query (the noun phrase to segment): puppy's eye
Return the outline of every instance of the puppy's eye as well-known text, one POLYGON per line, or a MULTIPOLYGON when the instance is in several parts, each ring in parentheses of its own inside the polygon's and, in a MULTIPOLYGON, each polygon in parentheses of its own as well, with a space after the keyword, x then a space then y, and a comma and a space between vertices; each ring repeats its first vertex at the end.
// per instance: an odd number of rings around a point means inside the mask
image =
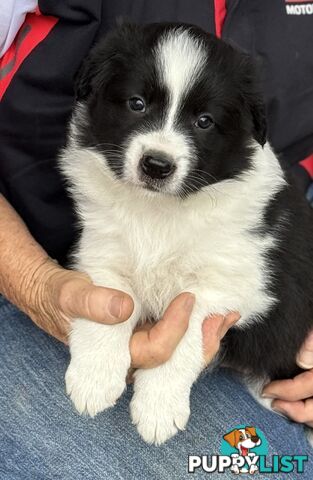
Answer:
POLYGON ((143 99, 139 97, 133 97, 128 100, 128 103, 129 107, 132 111, 139 112, 145 112, 146 107, 145 103, 143 99))
POLYGON ((212 118, 209 114, 203 114, 197 119, 196 124, 195 122, 196 127, 203 129, 207 129, 213 125, 214 123, 213 119, 212 118))

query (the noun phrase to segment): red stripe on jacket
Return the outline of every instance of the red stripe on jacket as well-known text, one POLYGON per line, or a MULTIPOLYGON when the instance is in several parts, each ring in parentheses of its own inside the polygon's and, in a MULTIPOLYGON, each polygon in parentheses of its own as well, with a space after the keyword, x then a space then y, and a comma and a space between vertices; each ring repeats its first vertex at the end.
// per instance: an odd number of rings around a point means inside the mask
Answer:
POLYGON ((10 47, 0 60, 0 100, 1 100, 15 74, 23 62, 36 46, 42 41, 43 41, 58 21, 57 17, 41 15, 39 11, 32 13, 27 14, 24 22, 10 47))
POLYGON ((226 0, 214 0, 214 6, 215 22, 215 26, 216 36, 220 38, 221 38, 222 34, 223 25, 224 23, 227 11, 226 6, 226 0))
POLYGON ((301 166, 303 166, 309 174, 313 180, 313 154, 311 154, 311 155, 307 157, 303 160, 299 162, 301 166))

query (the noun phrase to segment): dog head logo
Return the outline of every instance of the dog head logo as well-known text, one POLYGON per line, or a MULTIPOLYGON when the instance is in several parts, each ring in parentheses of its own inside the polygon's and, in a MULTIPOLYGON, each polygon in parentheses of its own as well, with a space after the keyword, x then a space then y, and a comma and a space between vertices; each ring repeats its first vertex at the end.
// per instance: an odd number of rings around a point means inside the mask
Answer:
POLYGON ((252 451, 254 448, 258 447, 262 444, 262 440, 257 432, 255 427, 249 426, 245 426, 236 428, 224 435, 223 438, 228 444, 232 448, 237 450, 237 453, 232 453, 231 456, 233 460, 233 464, 231 470, 234 474, 247 473, 254 474, 258 472, 258 467, 256 463, 258 457, 256 453, 252 451), (237 461, 243 463, 237 464, 237 461))
POLYGON ((236 448, 241 456, 246 456, 249 454, 250 450, 260 445, 262 441, 258 435, 255 427, 246 426, 245 428, 235 429, 228 433, 223 437, 232 447, 236 448))

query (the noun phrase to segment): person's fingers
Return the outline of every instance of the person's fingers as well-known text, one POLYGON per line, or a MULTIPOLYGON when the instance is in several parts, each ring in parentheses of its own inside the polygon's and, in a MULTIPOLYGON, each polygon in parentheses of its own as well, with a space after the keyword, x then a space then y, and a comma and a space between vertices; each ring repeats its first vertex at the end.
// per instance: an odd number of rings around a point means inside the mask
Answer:
POLYGON ((172 301, 162 317, 149 332, 150 341, 155 345, 156 349, 160 349, 162 351, 172 353, 187 330, 191 313, 195 302, 195 296, 190 293, 183 293, 179 295, 172 301))
POLYGON ((312 427, 313 427, 313 399, 312 398, 302 401, 289 402, 281 400, 273 400, 272 405, 273 410, 279 413, 288 417, 294 421, 300 423, 304 423, 312 427))
POLYGON ((304 369, 309 369, 313 368, 313 331, 311 331, 307 337, 299 352, 297 356, 297 362, 298 366, 304 369))
POLYGON ((150 331, 145 329, 141 330, 135 331, 131 337, 130 341, 129 346, 131 357, 131 368, 135 369, 140 368, 152 368, 160 364, 161 362, 154 358, 150 349, 150 342, 148 332, 150 331))
POLYGON ((223 315, 213 315, 205 319, 202 326, 204 355, 206 363, 210 362, 217 352, 219 348, 221 339, 223 338, 231 326, 232 326, 239 320, 240 316, 237 312, 231 312, 225 316, 223 315))
POLYGON ((274 381, 267 385, 263 390, 262 396, 265 398, 270 398, 283 400, 293 402, 305 399, 313 396, 313 370, 309 370, 298 375, 292 379, 278 381, 274 381))
POLYGON ((147 331, 154 327, 155 323, 152 322, 154 321, 146 321, 145 323, 137 325, 134 330, 133 333, 144 330, 147 331))
POLYGON ((133 312, 134 304, 132 298, 123 292, 114 289, 97 286, 84 280, 79 279, 70 281, 65 284, 61 294, 60 303, 65 314, 73 318, 78 317, 86 318, 93 321, 106 324, 115 324, 127 320, 133 312))
POLYGON ((219 347, 220 341, 220 332, 222 328, 224 321, 224 315, 212 315, 214 316, 207 317, 204 321, 202 325, 203 343, 203 347, 205 362, 208 363, 210 362, 217 352, 219 347))
POLYGON ((230 312, 224 317, 224 321, 221 326, 220 332, 220 339, 222 339, 226 334, 229 329, 238 322, 240 318, 240 314, 237 312, 230 312))
POLYGON ((130 349, 132 360, 132 367, 137 368, 151 368, 166 362, 171 356, 176 347, 188 328, 188 324, 195 300, 194 294, 186 293, 182 293, 175 298, 171 303, 164 314, 162 319, 157 322, 154 326, 148 329, 143 329, 134 333, 130 341, 130 349))

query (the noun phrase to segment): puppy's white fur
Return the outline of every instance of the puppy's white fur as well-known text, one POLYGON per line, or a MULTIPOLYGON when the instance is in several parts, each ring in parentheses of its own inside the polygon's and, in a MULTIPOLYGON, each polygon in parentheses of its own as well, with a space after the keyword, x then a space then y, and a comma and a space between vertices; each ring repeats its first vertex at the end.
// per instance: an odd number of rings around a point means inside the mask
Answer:
POLYGON ((77 408, 93 415, 114 403, 125 387, 125 377, 130 364, 128 342, 133 329, 138 321, 149 317, 160 318, 171 300, 180 292, 187 291, 196 294, 196 303, 188 330, 173 356, 166 364, 151 370, 144 370, 136 372, 135 393, 132 403, 132 417, 144 439, 150 442, 163 442, 186 424, 189 414, 189 390, 203 367, 201 327, 204 317, 211 313, 241 312, 241 319, 238 325, 244 326, 250 317, 264 314, 276 300, 268 296, 264 287, 272 276, 266 261, 266 254, 275 243, 275 238, 256 234, 255 229, 262 224, 264 210, 270 200, 284 184, 282 172, 269 144, 263 149, 257 145, 253 168, 236 179, 207 188, 184 200, 146 192, 141 188, 114 180, 105 165, 101 155, 89 150, 83 150, 72 145, 63 155, 63 170, 72 183, 72 190, 83 226, 83 231, 76 255, 76 268, 88 273, 96 284, 119 289, 127 292, 134 297, 136 308, 130 320, 118 326, 104 326, 81 320, 75 322, 71 339, 72 360, 66 378, 68 390, 77 408))
POLYGON ((189 91, 206 64, 206 57, 200 41, 190 36, 188 30, 182 29, 177 29, 174 31, 168 32, 159 43, 155 53, 158 65, 158 71, 164 84, 168 87, 170 94, 170 105, 165 123, 165 130, 172 130, 175 123, 176 115, 183 98, 189 91))
POLYGON ((187 332, 169 361, 154 369, 137 371, 135 377, 135 392, 131 404, 132 418, 143 438, 149 442, 162 443, 186 425, 189 415, 189 400, 190 388, 204 366, 201 328, 203 320, 208 314, 238 311, 242 314, 239 326, 243 328, 249 320, 265 313, 276 302, 264 289, 272 277, 265 256, 276 243, 274 236, 257 234, 257 228, 262 226, 264 212, 270 201, 285 183, 280 166, 268 143, 263 149, 255 143, 251 169, 236 178, 207 187, 184 199, 164 193, 153 193, 143 189, 136 175, 136 169, 142 153, 155 145, 178 155, 176 176, 168 188, 174 191, 186 173, 193 154, 188 139, 175 129, 175 116, 185 89, 189 88, 189 82, 201 67, 201 48, 184 34, 164 39, 157 50, 160 68, 165 82, 172 93, 168 116, 161 131, 137 135, 130 139, 126 152, 126 168, 123 181, 116 179, 101 154, 91 149, 82 149, 75 142, 75 127, 83 121, 84 109, 82 105, 77 108, 72 121, 72 137, 61 159, 61 167, 69 182, 83 228, 82 234, 76 253, 75 267, 90 274, 95 284, 115 288, 129 293, 134 298, 135 308, 130 320, 115 326, 106 326, 79 319, 75 321, 70 341, 72 359, 66 375, 67 390, 78 410, 93 415, 114 404, 125 388, 125 378, 130 365, 129 340, 135 325, 140 321, 151 317, 158 319, 175 296, 184 291, 193 292, 197 298, 187 332), (185 52, 188 58, 190 69, 183 65, 181 52, 185 52))

